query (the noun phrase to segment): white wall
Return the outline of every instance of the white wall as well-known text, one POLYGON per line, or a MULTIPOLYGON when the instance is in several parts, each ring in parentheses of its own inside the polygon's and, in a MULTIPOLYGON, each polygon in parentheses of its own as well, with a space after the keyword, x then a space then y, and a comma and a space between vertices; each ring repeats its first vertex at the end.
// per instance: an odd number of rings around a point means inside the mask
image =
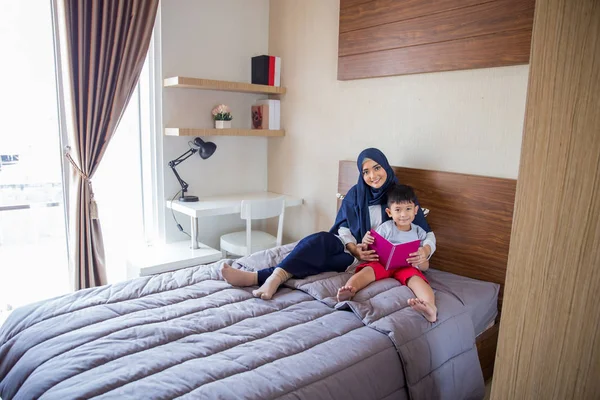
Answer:
POLYGON ((337 82, 337 61, 339 0, 271 0, 270 8, 269 54, 282 56, 282 85, 287 86, 287 94, 282 97, 282 125, 286 132, 285 139, 268 141, 268 190, 304 197, 306 203, 302 208, 290 209, 286 214, 285 228, 287 240, 296 240, 314 231, 329 229, 335 217, 338 164, 339 159, 355 160, 359 152, 366 147, 378 147, 385 153, 392 165, 513 178, 517 178, 529 66, 519 66, 390 77, 337 82))
MULTIPOLYGON (((236 0, 161 0, 161 27, 162 77, 184 76, 223 80, 250 82, 251 56, 268 54, 269 0, 242 1, 236 0)), ((189 185, 188 195, 204 196, 267 189, 267 139, 258 137, 205 137, 204 140, 212 141, 218 145, 217 150, 211 158, 203 160, 196 155, 178 166, 177 171, 189 185)), ((162 118, 164 127, 211 127, 213 123, 210 113, 214 105, 224 103, 232 108, 234 127, 250 128, 250 107, 260 95, 173 88, 163 88, 162 103, 163 111, 162 118)), ((188 149, 187 143, 195 137, 163 137, 164 199, 171 199, 180 187, 173 173, 167 165, 168 161, 178 157, 188 149)), ((204 218, 199 221, 199 240, 215 248, 221 234, 241 225, 239 216, 218 217, 219 229, 215 229, 216 219, 204 218)), ((171 214, 167 212, 165 216, 165 235, 167 242, 186 239, 175 227, 171 214)), ((190 233, 189 218, 179 214, 175 214, 186 231, 190 233)))

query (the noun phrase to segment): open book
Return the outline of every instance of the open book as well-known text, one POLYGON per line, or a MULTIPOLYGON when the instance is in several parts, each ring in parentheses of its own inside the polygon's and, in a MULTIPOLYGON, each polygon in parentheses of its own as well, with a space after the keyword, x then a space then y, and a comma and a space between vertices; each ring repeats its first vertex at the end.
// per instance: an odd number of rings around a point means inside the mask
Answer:
POLYGON ((388 270, 411 266, 406 261, 410 253, 417 252, 420 246, 420 240, 417 240, 400 244, 393 244, 379 234, 374 230, 370 230, 371 234, 374 238, 374 243, 370 245, 370 249, 375 250, 379 258, 379 262, 388 270))

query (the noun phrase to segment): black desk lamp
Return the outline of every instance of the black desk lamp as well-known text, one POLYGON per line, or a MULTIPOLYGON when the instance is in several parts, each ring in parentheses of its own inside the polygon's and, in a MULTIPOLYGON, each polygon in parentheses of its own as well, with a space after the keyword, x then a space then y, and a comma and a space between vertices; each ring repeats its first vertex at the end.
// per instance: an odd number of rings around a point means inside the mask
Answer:
POLYGON ((168 164, 173 171, 181 187, 182 194, 178 201, 185 202, 193 202, 198 201, 198 196, 186 196, 185 194, 189 185, 181 179, 175 168, 175 167, 198 151, 201 159, 208 159, 215 151, 217 146, 212 142, 205 142, 199 138, 194 138, 193 144, 199 148, 197 149, 192 147, 176 159, 169 162, 168 164))

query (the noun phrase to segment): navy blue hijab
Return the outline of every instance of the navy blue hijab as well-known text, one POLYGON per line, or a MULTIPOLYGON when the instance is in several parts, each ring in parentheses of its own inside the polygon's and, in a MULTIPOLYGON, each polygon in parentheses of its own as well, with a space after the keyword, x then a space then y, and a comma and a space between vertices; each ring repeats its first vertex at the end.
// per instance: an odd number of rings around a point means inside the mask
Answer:
MULTIPOLYGON (((337 234, 340 227, 345 227, 349 229, 354 237, 360 242, 368 230, 371 230, 371 224, 369 210, 369 206, 374 205, 385 205, 381 207, 382 217, 382 223, 390 219, 385 211, 387 201, 387 197, 386 193, 390 186, 399 183, 392 168, 391 168, 385 155, 379 150, 375 148, 369 148, 362 151, 359 155, 357 161, 357 165, 359 172, 358 182, 349 190, 344 199, 336 217, 333 227, 330 229, 330 233, 337 234), (371 159, 381 166, 387 172, 387 178, 383 185, 379 188, 375 189, 368 185, 364 180, 362 172, 362 166, 366 159, 371 159)), ((418 213, 413 223, 419 225, 427 232, 432 231, 425 220, 421 207, 419 207, 418 213)))

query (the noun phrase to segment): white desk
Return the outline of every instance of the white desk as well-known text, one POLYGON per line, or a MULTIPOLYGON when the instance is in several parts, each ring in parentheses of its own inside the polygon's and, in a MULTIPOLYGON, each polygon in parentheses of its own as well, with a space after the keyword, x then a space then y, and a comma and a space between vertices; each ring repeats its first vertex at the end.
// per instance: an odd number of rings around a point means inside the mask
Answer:
MULTIPOLYGON (((150 275, 166 272, 201 264, 208 264, 222 259, 222 252, 197 241, 198 231, 197 225, 199 217, 235 214, 239 214, 241 210, 241 201, 247 199, 253 199, 274 198, 282 195, 270 192, 256 192, 222 196, 216 196, 200 198, 198 202, 191 202, 167 201, 167 207, 184 214, 190 216, 192 229, 191 236, 191 246, 189 240, 162 245, 149 246, 143 245, 133 248, 128 256, 127 271, 128 278, 150 275)), ((285 195, 286 207, 302 205, 303 199, 285 195)))
POLYGON ((241 200, 247 200, 266 199, 284 196, 286 207, 297 206, 303 204, 303 199, 295 197, 272 192, 254 192, 252 193, 245 193, 229 195, 205 197, 201 198, 196 202, 167 201, 166 207, 187 215, 191 217, 191 243, 193 249, 198 249, 199 245, 197 239, 197 219, 201 217, 234 214, 241 212, 241 200))
POLYGON ((152 275, 165 272, 172 271, 201 264, 208 264, 219 260, 223 257, 221 252, 203 244, 196 249, 190 249, 190 244, 188 240, 168 244, 144 245, 136 246, 130 249, 127 260, 127 278, 129 279, 140 276, 152 275))

